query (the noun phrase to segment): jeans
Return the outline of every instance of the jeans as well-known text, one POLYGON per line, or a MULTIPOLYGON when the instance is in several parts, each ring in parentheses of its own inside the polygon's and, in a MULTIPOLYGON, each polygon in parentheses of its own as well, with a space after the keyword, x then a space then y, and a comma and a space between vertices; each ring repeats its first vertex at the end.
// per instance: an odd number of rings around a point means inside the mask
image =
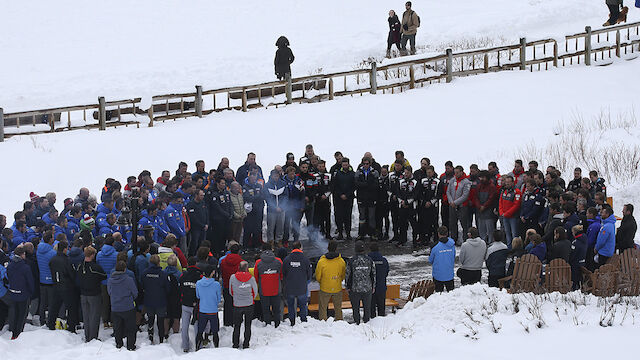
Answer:
POLYGON ((279 327, 281 317, 280 306, 280 295, 272 296, 262 296, 261 294, 260 298, 262 309, 264 322, 269 325, 273 319, 275 327, 279 327))
POLYGON ((494 238, 493 234, 496 229, 496 222, 495 218, 483 218, 477 217, 478 228, 480 237, 488 243, 486 244, 490 244, 494 242, 494 238))
POLYGON ((84 325, 85 341, 89 342, 93 339, 98 339, 99 330, 100 322, 100 313, 102 306, 102 299, 101 295, 89 296, 81 295, 81 305, 83 317, 84 325))
POLYGON ((361 293, 357 293, 350 290, 349 296, 352 307, 353 313, 353 317, 356 324, 360 325, 360 303, 362 300, 362 306, 364 314, 362 321, 366 323, 370 320, 371 316, 371 292, 361 293))
POLYGON ((213 334, 214 346, 218 348, 219 339, 218 335, 219 327, 219 319, 217 313, 208 314, 199 312, 198 319, 196 337, 196 351, 201 347, 202 339, 203 334, 208 323, 211 333, 213 334))
POLYGON ((520 221, 518 217, 508 218, 503 217, 504 230, 507 240, 507 245, 509 249, 511 248, 511 244, 514 237, 517 237, 519 233, 518 230, 518 226, 520 221))
POLYGON ((386 289, 384 290, 380 289, 380 290, 373 293, 371 299, 371 318, 378 316, 386 316, 386 309, 385 305, 386 297, 386 289))
POLYGON ((319 296, 319 320, 327 320, 328 316, 327 314, 329 301, 331 300, 334 306, 335 320, 343 320, 342 307, 342 300, 343 296, 342 291, 335 293, 330 293, 324 292, 320 289, 319 296))
POLYGON ((201 243, 206 239, 206 232, 202 229, 196 229, 192 228, 190 234, 190 239, 188 248, 188 252, 189 256, 195 256, 198 248, 199 248, 201 243))
POLYGON ((406 52, 406 45, 408 40, 410 43, 410 48, 412 53, 415 53, 416 49, 415 46, 415 42, 416 34, 410 35, 402 34, 401 45, 402 50, 406 52))
POLYGON ((164 319, 166 316, 166 307, 150 307, 145 305, 145 309, 147 314, 148 320, 148 334, 151 339, 154 334, 154 321, 157 316, 157 324, 159 340, 160 343, 163 343, 164 339, 165 332, 164 323, 164 319))
POLYGON ((288 316, 290 320, 291 325, 295 324, 296 313, 296 309, 299 308, 299 312, 300 318, 302 322, 306 322, 308 313, 307 308, 307 303, 308 299, 306 294, 298 296, 292 295, 286 295, 288 311, 288 316))
POLYGON ((189 329, 192 316, 193 316, 194 308, 189 306, 181 305, 182 312, 181 317, 181 346, 183 350, 189 350, 191 346, 189 336, 189 329))
POLYGON ((251 335, 251 322, 253 318, 253 305, 245 307, 234 307, 233 312, 233 336, 232 334, 233 346, 235 348, 239 348, 240 338, 240 328, 244 321, 244 335, 243 348, 248 348, 249 346, 251 335))
POLYGON ((289 238, 288 233, 288 229, 291 229, 293 236, 294 241, 298 241, 300 236, 300 224, 303 214, 303 210, 299 209, 290 209, 286 211, 285 218, 285 226, 284 230, 283 241, 288 241, 289 238))
POLYGON ((447 292, 452 291, 454 288, 454 283, 453 279, 448 281, 439 281, 434 279, 435 291, 436 292, 443 292, 446 286, 446 288, 447 292))
POLYGON ((278 242, 282 242, 284 230, 285 220, 285 213, 283 212, 278 213, 278 212, 273 211, 267 213, 267 239, 269 243, 278 242))
POLYGON ((135 309, 122 312, 111 312, 112 319, 113 323, 114 335, 117 349, 123 346, 123 338, 127 337, 127 350, 135 350, 136 332, 137 331, 135 309))

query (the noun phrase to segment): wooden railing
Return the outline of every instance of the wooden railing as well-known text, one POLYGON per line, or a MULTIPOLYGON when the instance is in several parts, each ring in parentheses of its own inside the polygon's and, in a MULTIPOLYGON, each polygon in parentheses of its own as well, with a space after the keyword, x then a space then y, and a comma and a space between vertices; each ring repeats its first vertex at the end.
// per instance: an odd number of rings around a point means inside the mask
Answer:
POLYGON ((589 65, 605 58, 624 57, 635 52, 634 46, 640 44, 640 22, 593 30, 586 26, 585 32, 564 36, 564 47, 555 39, 545 39, 528 42, 523 37, 518 44, 482 49, 467 50, 454 53, 450 48, 443 54, 422 58, 390 63, 378 67, 374 61, 369 66, 347 71, 325 74, 318 74, 258 84, 203 90, 202 86, 195 86, 195 92, 158 95, 152 97, 150 107, 145 111, 138 108, 141 98, 108 102, 102 98, 95 104, 9 113, 3 115, 0 107, 0 142, 5 138, 3 125, 17 127, 31 125, 34 130, 22 131, 13 131, 5 136, 97 127, 103 130, 108 126, 127 125, 133 123, 138 126, 140 122, 122 121, 122 114, 148 114, 150 127, 154 122, 182 118, 199 117, 226 110, 247 111, 254 108, 286 105, 293 103, 318 102, 340 96, 400 92, 436 82, 450 82, 457 77, 516 69, 534 71, 548 70, 553 67, 581 64, 589 65), (96 122, 87 119, 87 110, 95 110, 92 117, 96 122), (82 122, 71 114, 82 111, 82 122), (108 122, 116 116, 118 121, 108 122), (66 127, 62 124, 66 117, 66 127))

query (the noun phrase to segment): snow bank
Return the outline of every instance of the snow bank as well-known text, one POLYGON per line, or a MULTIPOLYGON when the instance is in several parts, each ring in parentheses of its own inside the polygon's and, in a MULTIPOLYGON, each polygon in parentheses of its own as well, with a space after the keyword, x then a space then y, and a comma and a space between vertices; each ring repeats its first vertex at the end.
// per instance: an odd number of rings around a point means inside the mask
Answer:
MULTIPOLYGON (((511 295, 483 285, 474 285, 457 289, 447 294, 435 294, 426 300, 418 299, 398 312, 359 326, 345 322, 325 322, 314 320, 291 327, 286 322, 277 329, 254 321, 251 349, 237 350, 231 348, 231 328, 222 328, 220 349, 208 349, 186 355, 185 358, 200 359, 231 356, 235 359, 253 359, 257 356, 266 358, 323 359, 334 357, 353 359, 365 359, 423 357, 442 359, 454 357, 481 359, 511 358, 516 355, 519 359, 539 359, 543 354, 556 358, 570 358, 596 359, 605 357, 626 359, 637 335, 640 308, 638 298, 616 298, 604 300, 576 292, 565 295, 557 293, 537 296, 529 294, 511 295)), ((179 334, 171 335, 168 344, 150 346, 144 333, 139 333, 136 353, 115 349, 114 342, 108 332, 102 331, 100 336, 103 342, 94 341, 84 344, 81 335, 73 335, 66 332, 29 328, 15 341, 10 341, 8 332, 0 335, 0 351, 9 359, 94 358, 104 359, 173 358, 182 354, 179 334)))

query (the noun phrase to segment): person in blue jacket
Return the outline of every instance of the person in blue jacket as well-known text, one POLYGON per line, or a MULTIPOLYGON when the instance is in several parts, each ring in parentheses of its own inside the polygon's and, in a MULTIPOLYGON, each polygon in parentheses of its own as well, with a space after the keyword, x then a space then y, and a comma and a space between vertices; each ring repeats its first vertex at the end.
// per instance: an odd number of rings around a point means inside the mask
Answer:
POLYGON ((542 213, 544 209, 545 201, 543 191, 539 188, 535 186, 535 183, 532 179, 526 183, 525 190, 522 196, 520 219, 522 223, 521 229, 523 234, 529 229, 534 229, 539 233, 541 232, 540 221, 542 213))
POLYGON ((75 206, 65 215, 67 219, 69 224, 74 224, 79 228, 80 224, 80 220, 82 220, 82 208, 78 206, 75 206))
POLYGON ((563 226, 566 231, 567 235, 569 235, 569 240, 571 241, 573 240, 572 229, 574 226, 578 225, 582 222, 576 213, 576 204, 573 202, 567 202, 562 206, 564 218, 563 222, 563 226))
POLYGON ((371 318, 377 317, 375 315, 385 316, 385 304, 387 287, 386 282, 389 271, 389 265, 387 260, 379 251, 378 243, 372 241, 369 245, 370 252, 368 255, 374 262, 376 269, 376 286, 372 295, 372 305, 371 318))
POLYGON ((429 261, 432 265, 432 274, 435 285, 435 292, 443 292, 446 286, 446 291, 452 291, 454 288, 454 277, 455 245, 454 240, 448 237, 448 229, 445 225, 438 228, 439 243, 431 250, 429 257, 429 261))
POLYGON ((123 339, 126 335, 127 341, 127 350, 131 351, 135 350, 136 332, 136 317, 134 305, 134 301, 138 295, 138 291, 134 280, 126 274, 126 263, 120 260, 116 265, 113 275, 108 279, 107 291, 110 298, 110 310, 113 314, 114 334, 117 349, 123 347, 123 339))
POLYGON ((54 209, 51 209, 51 210, 42 216, 42 220, 48 225, 54 225, 56 224, 59 217, 58 211, 54 209))
POLYGON ((138 223, 138 236, 144 236, 144 230, 143 230, 145 226, 150 226, 154 228, 153 235, 153 241, 157 243, 161 243, 165 239, 159 237, 159 230, 160 232, 158 221, 158 210, 156 204, 150 204, 147 208, 141 212, 141 218, 138 223))
POLYGON ((587 244, 586 242, 587 249, 585 261, 585 267, 593 272, 596 268, 596 264, 594 260, 595 253, 594 250, 598 234, 602 225, 602 222, 598 211, 595 207, 591 207, 587 209, 586 218, 587 216, 587 231, 586 229, 587 244))
POLYGON ((96 215, 97 213, 96 219, 104 218, 108 215, 106 214, 112 213, 119 217, 120 213, 114 205, 114 202, 110 195, 105 195, 103 198, 103 202, 98 205, 96 209, 96 215))
MULTIPOLYGON (((46 324, 46 319, 45 312, 48 308, 48 304, 52 304, 54 295, 53 290, 53 284, 54 284, 49 264, 50 260, 58 253, 53 249, 54 238, 54 234, 51 230, 44 233, 42 241, 37 247, 36 256, 39 273, 40 292, 39 319, 41 324, 46 324)), ((55 316, 57 315, 50 314, 50 316, 55 316)))
POLYGON ((10 297, 10 293, 8 291, 8 281, 6 277, 6 270, 5 266, 11 258, 3 259, 8 261, 1 261, 0 264, 0 329, 4 328, 5 323, 6 325, 7 319, 9 306, 11 305, 10 297))
POLYGON ((196 351, 202 348, 203 334, 207 324, 209 324, 213 337, 214 346, 217 348, 219 344, 219 339, 218 332, 219 328, 218 309, 222 297, 221 284, 214 279, 215 271, 214 267, 208 267, 204 273, 204 277, 196 282, 196 296, 199 300, 199 311, 196 335, 196 351))
POLYGON ((529 252, 529 253, 534 255, 542 262, 544 262, 547 256, 547 249, 546 242, 542 240, 542 237, 538 234, 531 234, 530 239, 534 245, 529 252))
POLYGON ((11 259, 7 268, 7 277, 9 284, 8 290, 10 294, 11 306, 9 313, 9 327, 12 331, 12 340, 17 338, 24 328, 24 324, 26 319, 28 305, 31 297, 35 290, 34 279, 30 268, 25 261, 26 257, 26 253, 24 247, 20 247, 15 250, 14 255, 11 259))
POLYGON ((111 306, 107 288, 108 280, 114 270, 117 260, 117 253, 113 246, 113 238, 109 236, 105 238, 104 244, 96 256, 96 262, 100 265, 107 275, 107 279, 102 281, 102 295, 103 299, 102 304, 102 318, 104 324, 109 325, 111 321, 111 306))
POLYGON ((60 226, 63 230, 69 242, 73 242, 75 235, 76 234, 80 232, 79 227, 78 225, 73 222, 70 222, 67 217, 60 216, 58 219, 58 226, 60 226))
POLYGON ((167 275, 160 266, 160 257, 157 255, 152 255, 149 260, 149 267, 143 273, 141 277, 141 282, 144 293, 144 304, 148 319, 148 334, 150 342, 153 343, 154 333, 154 322, 157 316, 157 323, 159 342, 163 344, 165 331, 164 326, 164 318, 166 317, 167 303, 167 297, 169 293, 169 280, 167 275))
POLYGON ((112 229, 116 222, 116 215, 112 213, 108 213, 105 218, 99 218, 97 219, 97 223, 99 230, 98 235, 100 236, 104 236, 108 234, 113 234, 114 230, 112 229))
POLYGON ((19 245, 23 243, 28 241, 28 233, 26 223, 26 222, 21 220, 16 222, 15 227, 13 231, 13 236, 11 245, 11 249, 14 249, 19 245))
POLYGON ((614 254, 615 248, 615 227, 616 219, 613 214, 613 210, 609 205, 601 210, 601 217, 603 220, 603 224, 599 231, 594 249, 596 256, 597 267, 606 264, 607 260, 614 254))
POLYGON ((182 213, 183 204, 183 200, 182 196, 178 193, 174 193, 170 204, 167 208, 165 212, 165 221, 169 228, 171 233, 173 234, 179 239, 185 238, 186 234, 185 227, 185 222, 182 213))

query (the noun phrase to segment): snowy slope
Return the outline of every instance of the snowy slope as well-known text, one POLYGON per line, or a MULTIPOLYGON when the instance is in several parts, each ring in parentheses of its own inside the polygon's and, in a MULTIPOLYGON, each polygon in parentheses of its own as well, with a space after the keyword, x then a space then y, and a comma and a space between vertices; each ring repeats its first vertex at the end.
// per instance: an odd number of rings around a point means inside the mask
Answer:
MULTIPOLYGON (((350 69, 369 57, 382 58, 386 46, 388 10, 393 8, 399 13, 403 12, 404 0, 392 2, 385 0, 261 1, 257 0, 235 1, 196 0, 179 2, 168 0, 112 0, 107 2, 68 0, 33 0, 28 2, 4 1, 2 5, 3 20, 0 24, 0 43, 3 70, 0 74, 0 107, 9 112, 95 102, 98 95, 114 100, 192 90, 195 84, 203 85, 205 89, 274 80, 273 70, 274 42, 282 34, 289 36, 296 59, 293 68, 294 75, 308 75, 322 68, 324 72, 350 69)), ((515 43, 519 37, 525 36, 532 40, 581 32, 586 25, 601 26, 608 13, 603 1, 565 0, 464 0, 428 1, 416 0, 413 5, 423 22, 416 38, 420 52, 440 51, 449 46, 476 47, 515 43)), ((631 9, 630 22, 638 18, 637 12, 631 9)))
MULTIPOLYGON (((153 128, 121 128, 102 131, 92 130, 9 138, 0 147, 4 169, 15 169, 20 176, 4 176, 0 178, 0 188, 4 189, 0 213, 10 215, 19 208, 31 190, 41 195, 48 191, 56 191, 60 200, 75 195, 82 185, 97 193, 108 176, 123 180, 129 175, 136 175, 145 168, 157 177, 163 169, 174 171, 179 161, 186 161, 193 172, 195 160, 204 159, 208 168, 216 167, 222 156, 229 156, 233 170, 242 165, 248 152, 256 151, 258 163, 266 170, 284 162, 285 153, 292 151, 298 157, 303 153, 305 144, 313 143, 318 154, 332 164, 334 151, 339 150, 356 161, 367 151, 371 151, 379 163, 391 163, 395 149, 402 149, 415 166, 423 156, 429 156, 439 172, 447 159, 466 167, 473 162, 485 167, 488 161, 496 160, 504 173, 508 172, 523 146, 533 141, 541 147, 553 140, 558 122, 571 119, 577 111, 589 118, 604 109, 617 113, 640 107, 637 98, 640 82, 624 80, 640 77, 640 63, 621 61, 606 67, 576 67, 536 73, 514 71, 457 79, 451 84, 436 84, 400 94, 337 98, 333 101, 313 104, 293 105, 277 109, 256 109, 245 113, 232 111, 209 115, 201 119, 193 118, 156 124, 153 128)), ((637 136, 626 139, 639 143, 637 136)))
MULTIPOLYGON (((522 360, 539 359, 543 353, 553 358, 599 359, 604 358, 625 359, 631 357, 640 319, 638 298, 617 299, 605 301, 575 292, 564 296, 557 293, 542 296, 524 295, 510 295, 480 284, 457 289, 453 293, 431 296, 426 300, 418 299, 394 315, 374 319, 366 324, 358 326, 344 322, 323 322, 315 320, 289 327, 287 321, 277 329, 253 322, 251 349, 237 350, 231 348, 231 328, 221 329, 220 349, 207 349, 186 355, 185 359, 233 358, 238 359, 273 358, 324 359, 335 357, 350 359, 391 359, 414 358, 447 359, 456 358, 491 359, 512 359, 515 355, 522 360)), ((100 337, 104 342, 94 341, 84 344, 80 335, 73 335, 63 331, 49 331, 29 326, 17 341, 10 341, 8 332, 0 335, 0 350, 6 359, 56 359, 79 358, 114 359, 157 359, 174 358, 183 354, 180 348, 180 335, 171 335, 168 344, 150 346, 145 333, 138 333, 138 350, 134 353, 116 349, 108 331, 102 331, 100 337)))

